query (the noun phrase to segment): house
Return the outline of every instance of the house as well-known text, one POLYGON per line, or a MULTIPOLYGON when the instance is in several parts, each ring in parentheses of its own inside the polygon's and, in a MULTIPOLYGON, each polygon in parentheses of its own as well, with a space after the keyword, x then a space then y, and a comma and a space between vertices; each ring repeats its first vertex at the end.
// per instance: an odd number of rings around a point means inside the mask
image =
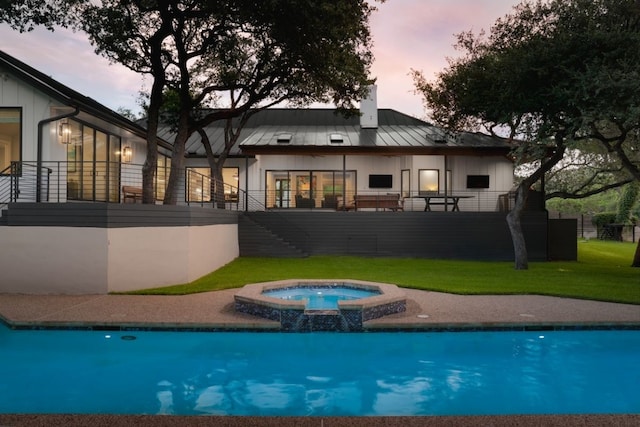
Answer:
MULTIPOLYGON (((268 109, 253 115, 224 166, 224 202, 229 209, 213 209, 213 186, 203 146, 197 134, 188 139, 179 206, 160 205, 171 166, 171 128, 160 129, 159 161, 154 184, 157 206, 137 204, 146 150, 146 130, 142 124, 134 123, 0 50, 0 236, 4 249, 0 257, 3 279, 0 292, 105 293, 190 282, 241 255, 301 256, 312 254, 349 254, 496 259, 508 259, 513 255, 504 217, 509 208, 514 169, 508 141, 467 132, 455 137, 426 122, 392 110, 377 108, 374 87, 369 100, 363 100, 359 117, 344 117, 329 109, 268 109)), ((546 211, 539 205, 525 222, 531 259, 547 259, 550 236, 546 211)), ((215 152, 219 152, 223 131, 220 122, 206 128, 215 152)))
MULTIPOLYGON (((211 209, 196 209, 185 206, 149 206, 129 202, 122 191, 125 186, 140 186, 141 168, 146 150, 146 130, 95 101, 50 78, 45 74, 0 51, 0 238, 3 248, 0 254, 0 292, 86 294, 128 290, 190 282, 238 257, 237 216, 211 209)), ((157 197, 161 198, 170 165, 171 145, 162 139, 159 143, 159 161, 155 184, 157 197)))
MULTIPOLYGON (((420 196, 466 196, 454 207, 451 200, 444 207, 485 211, 499 210, 499 197, 513 188, 513 162, 509 159, 510 145, 504 140, 479 134, 464 133, 455 137, 428 123, 393 110, 377 109, 374 86, 370 99, 363 101, 360 117, 345 117, 330 109, 268 109, 254 115, 243 131, 240 141, 225 164, 224 180, 229 202, 240 202, 237 193, 241 191, 253 201, 242 210, 303 207, 294 200, 297 195, 305 208, 329 206, 324 196, 344 197, 343 205, 353 202, 354 195, 368 193, 377 194, 398 193, 409 209, 425 208, 420 196), (405 200, 415 196, 418 200, 405 200)), ((75 201, 126 202, 123 186, 141 186, 140 167, 145 158, 146 129, 12 57, 0 51, 2 127, 0 131, 0 172, 7 177, 11 162, 22 162, 22 174, 29 174, 30 168, 47 168, 48 174, 32 173, 39 182, 33 192, 23 191, 17 196, 21 201, 56 202, 75 201)), ((179 202, 189 204, 211 200, 210 185, 197 185, 199 178, 210 179, 204 149, 196 132, 188 141, 184 193, 179 202)), ((159 157, 156 185, 156 198, 161 201, 170 164, 172 134, 169 127, 160 130, 159 157)), ((219 122, 211 125, 207 130, 215 153, 223 142, 223 124, 219 122)))
MULTIPOLYGON (((393 110, 377 108, 375 86, 368 99, 363 101, 360 116, 345 117, 330 109, 269 109, 256 113, 245 126, 238 144, 225 164, 224 182, 227 192, 238 190, 244 192, 249 210, 300 208, 327 208, 353 205, 355 195, 377 195, 398 194, 405 210, 449 210, 494 211, 507 209, 504 198, 514 186, 514 165, 509 155, 512 146, 505 140, 474 133, 464 133, 454 136, 426 122, 393 110)), ((209 174, 205 153, 198 134, 194 134, 187 143, 187 168, 204 175, 209 174)), ((187 184, 186 201, 210 200, 208 190, 192 182, 187 184)), ((215 152, 223 143, 223 123, 219 122, 208 127, 207 132, 215 152)), ((165 128, 164 139, 171 140, 172 134, 165 128)))

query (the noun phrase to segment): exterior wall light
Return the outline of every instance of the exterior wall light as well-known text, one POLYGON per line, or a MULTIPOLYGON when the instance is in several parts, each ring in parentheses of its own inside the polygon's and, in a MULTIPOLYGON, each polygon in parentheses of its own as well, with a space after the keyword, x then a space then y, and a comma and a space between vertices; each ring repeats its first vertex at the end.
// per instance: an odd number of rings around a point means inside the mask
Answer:
POLYGON ((61 123, 60 123, 58 132, 60 143, 68 145, 71 141, 71 130, 68 122, 63 122, 61 123))
POLYGON ((130 163, 132 159, 133 151, 132 153, 132 149, 130 146, 126 146, 122 149, 121 158, 122 162, 125 163, 130 163))

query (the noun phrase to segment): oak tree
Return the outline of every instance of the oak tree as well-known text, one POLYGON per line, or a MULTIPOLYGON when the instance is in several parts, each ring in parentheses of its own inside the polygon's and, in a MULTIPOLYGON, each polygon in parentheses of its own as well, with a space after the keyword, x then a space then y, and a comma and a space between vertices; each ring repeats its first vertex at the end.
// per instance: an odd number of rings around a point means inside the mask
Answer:
POLYGON ((507 216, 514 246, 516 269, 528 269, 527 253, 520 220, 530 187, 562 160, 567 149, 579 149, 584 144, 598 143, 608 152, 615 154, 629 176, 640 180, 638 151, 640 79, 640 9, 638 0, 552 0, 545 2, 524 2, 514 8, 512 13, 496 21, 488 34, 467 32, 458 35, 458 46, 464 53, 463 57, 451 61, 449 67, 438 75, 434 82, 428 81, 420 72, 414 71, 416 85, 435 121, 453 130, 481 128, 490 133, 506 132, 513 142, 513 155, 518 163, 533 162, 536 166, 518 187, 515 207, 507 216))
MULTIPOLYGON (((365 95, 371 80, 368 73, 372 59, 369 17, 374 9, 366 0, 267 0, 259 2, 244 0, 199 1, 190 0, 151 1, 147 0, 104 0, 87 8, 82 22, 98 52, 136 71, 149 74, 153 81, 148 111, 148 150, 143 185, 145 189, 143 200, 151 203, 150 182, 155 165, 154 152, 158 150, 155 142, 163 91, 170 90, 178 95, 178 108, 170 178, 165 194, 164 204, 175 204, 183 167, 185 143, 191 135, 218 120, 230 120, 258 109, 285 102, 303 105, 314 102, 332 102, 341 107, 347 107, 365 95), (213 104, 220 106, 204 114, 198 113, 199 106, 213 104)), ((220 178, 223 152, 212 170, 220 178)))

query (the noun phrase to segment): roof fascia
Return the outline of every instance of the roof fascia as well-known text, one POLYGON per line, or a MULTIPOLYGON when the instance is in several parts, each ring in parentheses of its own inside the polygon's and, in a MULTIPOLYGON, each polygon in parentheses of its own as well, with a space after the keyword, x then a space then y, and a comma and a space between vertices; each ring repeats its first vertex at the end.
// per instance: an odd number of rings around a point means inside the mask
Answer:
POLYGON ((409 155, 445 155, 468 156, 508 156, 511 150, 507 147, 398 147, 368 147, 364 146, 354 147, 328 147, 294 146, 279 147, 269 146, 244 146, 240 148, 243 154, 254 155, 378 155, 382 156, 409 155))

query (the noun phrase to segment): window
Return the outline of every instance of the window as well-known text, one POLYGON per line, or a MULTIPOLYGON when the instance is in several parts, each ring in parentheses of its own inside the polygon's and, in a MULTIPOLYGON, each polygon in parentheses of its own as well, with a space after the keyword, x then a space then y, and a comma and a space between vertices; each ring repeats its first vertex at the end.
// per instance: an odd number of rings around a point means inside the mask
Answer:
POLYGON ((116 202, 119 198, 120 178, 120 166, 118 154, 120 150, 120 138, 86 124, 73 120, 65 121, 66 148, 67 170, 67 198, 75 200, 100 201, 116 202))
POLYGON ((304 206, 319 207, 329 207, 329 198, 334 201, 338 199, 352 200, 356 187, 356 171, 328 170, 324 171, 306 170, 267 170, 266 174, 265 203, 268 208, 289 208, 296 207, 295 201, 296 197, 303 199, 304 206))
POLYGON ((21 161, 21 108, 0 108, 0 172, 5 171, 10 165, 12 161, 21 161))
POLYGON ((429 169, 419 170, 419 193, 439 193, 439 170, 429 169))
MULTIPOLYGON (((211 195, 215 188, 212 184, 211 169, 207 167, 191 167, 187 169, 187 202, 210 202, 212 199, 211 195)), ((222 171, 225 202, 238 203, 239 167, 225 167, 222 171)))
POLYGON ((409 169, 405 169, 401 171, 401 196, 402 198, 406 198, 411 196, 410 177, 410 171, 409 169))

